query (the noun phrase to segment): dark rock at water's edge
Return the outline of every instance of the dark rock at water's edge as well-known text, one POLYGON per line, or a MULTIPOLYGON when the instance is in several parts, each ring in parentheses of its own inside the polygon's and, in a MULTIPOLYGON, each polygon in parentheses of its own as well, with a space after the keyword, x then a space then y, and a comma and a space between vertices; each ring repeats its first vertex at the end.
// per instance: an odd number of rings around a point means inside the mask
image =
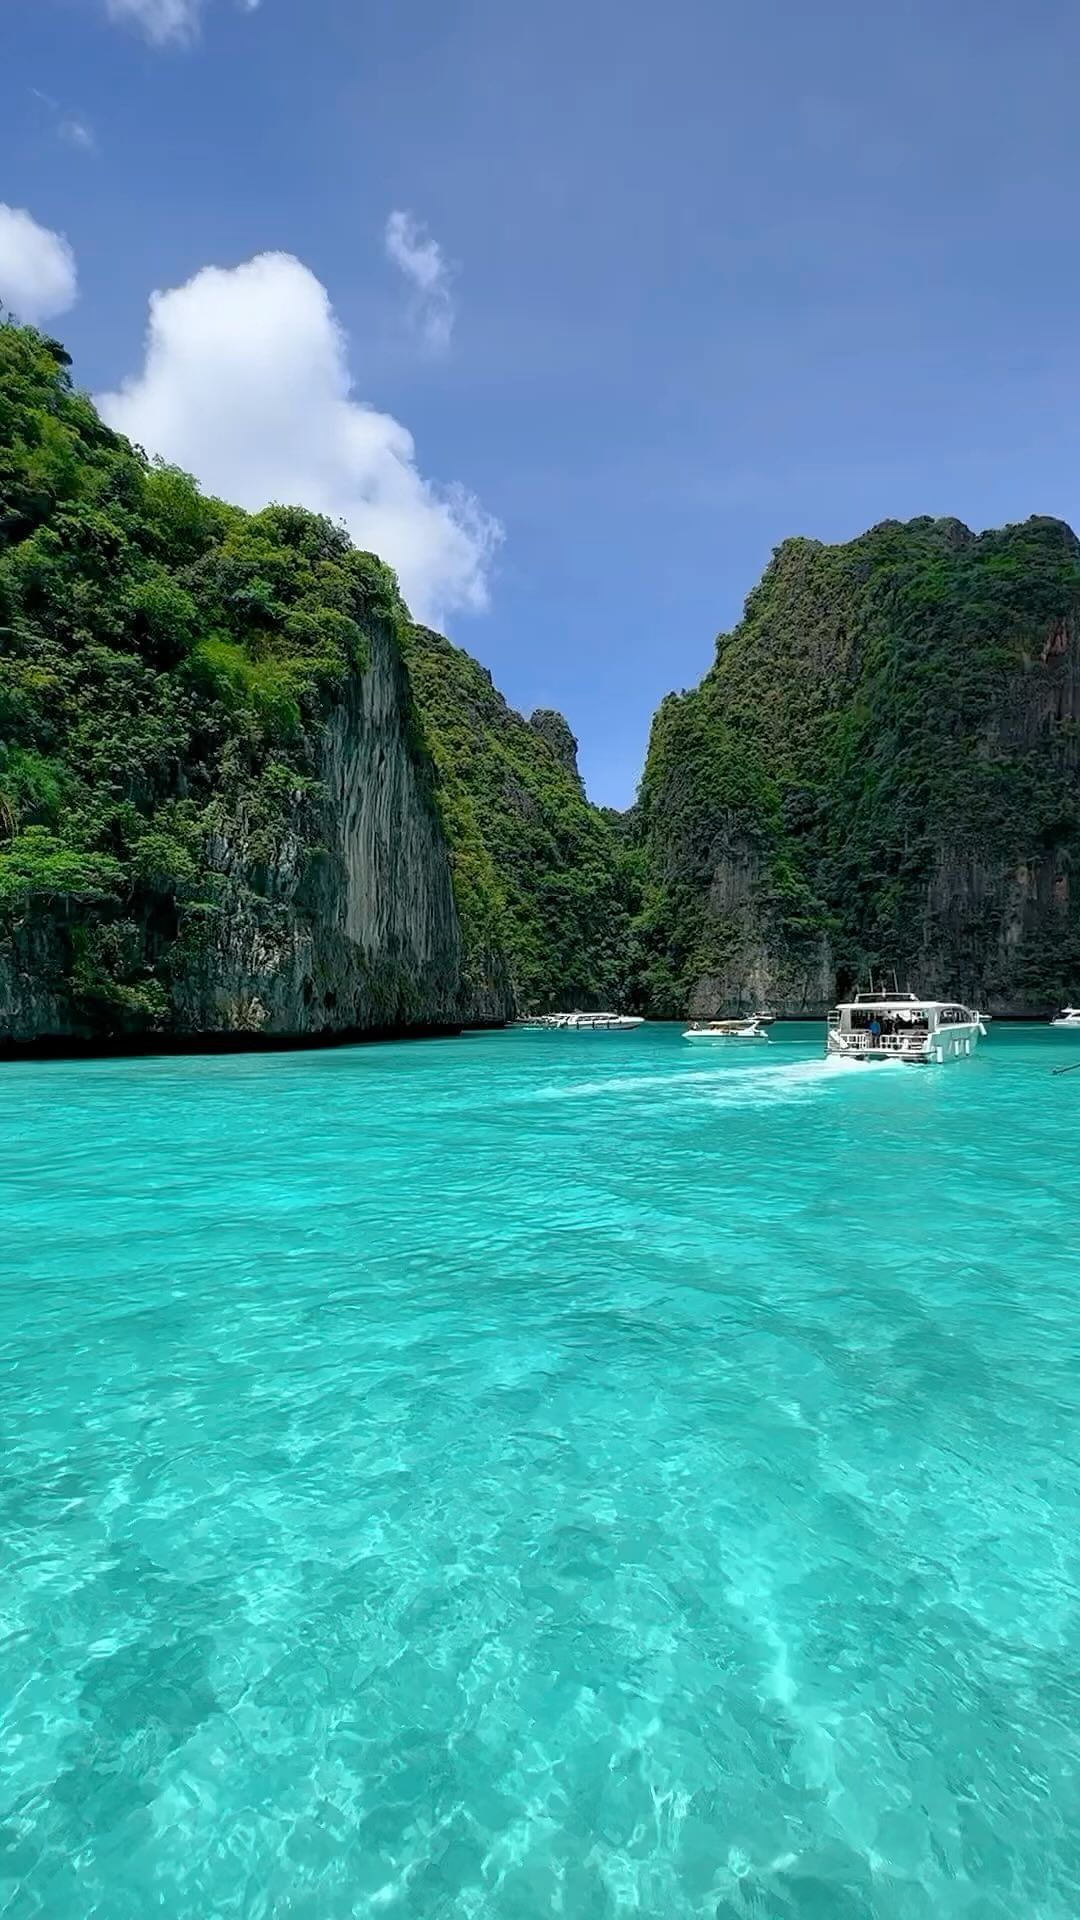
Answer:
MULTIPOLYGON (((292 1034, 248 1034, 239 1032, 152 1034, 104 1034, 94 1037, 46 1036, 22 1043, 0 1036, 0 1062, 36 1061, 41 1062, 77 1059, 213 1056, 340 1049, 394 1041, 415 1043, 459 1037, 466 1032, 483 1032, 485 1028, 456 1025, 447 1027, 375 1028, 292 1034)), ((496 1028, 501 1031, 507 1023, 499 1021, 496 1028)))

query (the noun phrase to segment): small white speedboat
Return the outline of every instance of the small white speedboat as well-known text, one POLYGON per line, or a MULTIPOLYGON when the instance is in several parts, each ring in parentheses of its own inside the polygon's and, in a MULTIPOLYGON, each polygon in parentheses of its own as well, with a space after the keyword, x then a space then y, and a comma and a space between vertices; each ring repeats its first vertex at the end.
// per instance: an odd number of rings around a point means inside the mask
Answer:
POLYGON ((570 1013, 543 1015, 528 1017, 517 1024, 549 1030, 570 1030, 582 1032, 627 1031, 640 1027, 644 1022, 644 1016, 634 1016, 610 1012, 589 1012, 575 1011, 570 1013))
POLYGON ((768 1035, 760 1021, 755 1017, 740 1019, 695 1023, 683 1033, 684 1040, 700 1044, 724 1043, 742 1041, 768 1041, 768 1035))
POLYGON ((1049 1022, 1050 1026, 1056 1029, 1073 1029, 1080 1030, 1080 1009, 1070 1007, 1066 1007, 1049 1022))

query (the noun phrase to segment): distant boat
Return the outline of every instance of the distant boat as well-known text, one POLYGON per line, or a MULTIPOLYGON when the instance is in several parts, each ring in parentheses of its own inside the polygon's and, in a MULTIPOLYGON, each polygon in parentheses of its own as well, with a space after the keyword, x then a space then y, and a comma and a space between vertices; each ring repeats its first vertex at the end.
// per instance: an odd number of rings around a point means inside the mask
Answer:
POLYGON ((592 1013, 576 1011, 569 1013, 544 1015, 525 1018, 518 1024, 532 1028, 568 1030, 595 1032, 604 1031, 627 1031, 644 1024, 644 1018, 609 1012, 592 1013))
POLYGON ((957 1003, 923 999, 910 992, 858 991, 852 1001, 840 1003, 828 1017, 827 1056, 874 1064, 892 1059, 911 1064, 938 1064, 971 1054, 986 1030, 979 1012, 957 1003))
POLYGON ((721 1043, 752 1040, 767 1041, 768 1037, 763 1022, 756 1016, 737 1019, 696 1023, 683 1033, 684 1040, 700 1044, 721 1043))
POLYGON ((1080 1030, 1080 1009, 1065 1007, 1060 1014, 1051 1020, 1050 1026, 1057 1029, 1073 1029, 1080 1030))

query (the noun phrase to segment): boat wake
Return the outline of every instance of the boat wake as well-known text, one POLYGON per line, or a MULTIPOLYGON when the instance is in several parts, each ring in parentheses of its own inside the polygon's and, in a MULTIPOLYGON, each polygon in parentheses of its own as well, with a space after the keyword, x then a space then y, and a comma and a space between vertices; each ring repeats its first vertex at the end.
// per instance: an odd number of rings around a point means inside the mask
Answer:
POLYGON ((748 1104, 759 1105, 777 1101, 810 1098, 822 1091, 834 1080, 831 1062, 823 1058, 775 1066, 762 1062, 744 1069, 708 1078, 707 1086, 701 1089, 713 1104, 728 1106, 748 1104))
POLYGON ((838 1068, 843 1074, 856 1068, 857 1063, 817 1059, 775 1064, 759 1060, 745 1064, 726 1061, 703 1071, 697 1058, 692 1071, 639 1074, 619 1074, 566 1084, 551 1084, 531 1090, 525 1098, 546 1101, 633 1098, 662 1092, 667 1100, 674 1091, 689 1104, 705 1103, 727 1107, 811 1097, 834 1079, 838 1068))

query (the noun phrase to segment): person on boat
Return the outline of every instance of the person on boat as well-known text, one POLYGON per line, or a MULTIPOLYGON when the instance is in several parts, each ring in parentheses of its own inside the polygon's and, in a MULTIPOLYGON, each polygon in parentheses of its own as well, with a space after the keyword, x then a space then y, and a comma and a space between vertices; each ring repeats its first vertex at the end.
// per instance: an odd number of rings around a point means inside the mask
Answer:
POLYGON ((876 1014, 871 1017, 868 1029, 871 1047, 876 1048, 879 1044, 882 1031, 881 1025, 876 1014))

